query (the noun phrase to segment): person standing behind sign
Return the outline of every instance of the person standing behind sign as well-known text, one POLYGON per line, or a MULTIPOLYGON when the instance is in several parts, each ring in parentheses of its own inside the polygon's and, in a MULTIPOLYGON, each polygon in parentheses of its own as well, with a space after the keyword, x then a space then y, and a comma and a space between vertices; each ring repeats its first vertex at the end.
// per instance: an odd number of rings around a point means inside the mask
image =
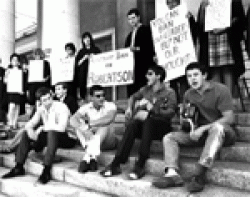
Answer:
MULTIPOLYGON (((72 81, 68 82, 67 81, 68 91, 68 95, 72 96, 75 99, 77 99, 77 77, 75 61, 74 62, 73 60, 74 68, 74 72, 72 81)), ((67 55, 66 54, 66 59, 69 59, 73 58, 75 60, 76 48, 74 44, 70 42, 71 43, 66 43, 65 46, 65 51, 67 55)))
POLYGON ((232 0, 231 7, 231 26, 227 28, 219 29, 215 29, 209 32, 205 32, 205 14, 206 8, 209 3, 208 0, 203 0, 200 6, 197 19, 198 31, 198 43, 199 41, 198 50, 199 51, 198 58, 199 62, 206 66, 210 67, 210 72, 212 79, 216 81, 221 82, 228 86, 233 95, 234 98, 237 97, 237 92, 235 88, 235 84, 237 84, 237 80, 239 76, 245 72, 245 67, 244 63, 242 50, 241 46, 241 42, 243 39, 243 33, 245 29, 246 21, 245 15, 243 7, 241 0, 232 0))
POLYGON ((34 50, 33 55, 34 60, 38 60, 36 61, 42 60, 43 62, 43 80, 39 82, 29 82, 28 85, 28 99, 29 103, 32 107, 32 111, 33 110, 36 102, 36 97, 35 95, 37 90, 42 87, 50 87, 50 65, 48 61, 43 59, 45 58, 45 56, 44 52, 39 48, 38 48, 34 50))
POLYGON ((10 56, 10 64, 6 70, 4 80, 7 86, 8 103, 8 112, 7 116, 8 122, 8 126, 12 129, 16 129, 17 127, 17 120, 19 115, 20 109, 20 105, 22 104, 23 96, 25 92, 25 75, 21 65, 20 58, 21 57, 17 54, 15 53, 10 56))
POLYGON ((152 65, 154 62, 153 58, 155 54, 154 49, 151 31, 149 26, 147 26, 143 25, 140 21, 140 13, 138 9, 134 8, 130 10, 129 11, 127 15, 128 19, 128 22, 132 28, 132 30, 128 35, 125 41, 125 47, 130 47, 131 50, 134 54, 134 83, 128 86, 127 89, 128 96, 130 96, 136 92, 147 83, 146 77, 145 76, 147 72, 149 66, 147 65, 152 65))
POLYGON ((96 48, 92 35, 88 32, 84 32, 82 35, 82 48, 78 53, 75 61, 77 69, 78 77, 78 83, 80 91, 80 97, 84 100, 87 94, 87 77, 88 71, 89 59, 90 55, 100 53, 101 51, 97 46, 96 48))
MULTIPOLYGON (((170 84, 171 88, 172 88, 176 91, 178 102, 179 103, 182 101, 184 93, 189 87, 185 76, 183 76, 176 79, 172 80, 171 80, 170 84)), ((195 19, 192 13, 188 11, 186 15, 187 20, 188 19, 190 31, 194 45, 194 46, 196 45, 197 33, 197 27, 195 19)), ((178 6, 180 5, 181 1, 179 0, 166 0, 166 4, 170 10, 172 10, 178 6)))

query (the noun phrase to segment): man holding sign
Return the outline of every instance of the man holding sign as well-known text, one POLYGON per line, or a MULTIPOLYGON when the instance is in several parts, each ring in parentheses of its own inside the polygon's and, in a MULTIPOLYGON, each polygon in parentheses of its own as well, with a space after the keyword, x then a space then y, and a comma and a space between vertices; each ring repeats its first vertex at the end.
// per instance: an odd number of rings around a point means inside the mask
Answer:
POLYGON ((210 67, 211 76, 213 80, 223 83, 228 86, 232 93, 233 97, 237 97, 235 85, 239 76, 244 73, 245 69, 242 50, 241 46, 241 42, 243 39, 243 33, 245 29, 246 20, 242 2, 241 0, 204 0, 201 4, 198 15, 197 19, 198 27, 198 35, 199 49, 198 60, 203 64, 210 67), (221 20, 216 20, 219 18, 221 20), (217 21, 216 23, 213 21, 217 21))

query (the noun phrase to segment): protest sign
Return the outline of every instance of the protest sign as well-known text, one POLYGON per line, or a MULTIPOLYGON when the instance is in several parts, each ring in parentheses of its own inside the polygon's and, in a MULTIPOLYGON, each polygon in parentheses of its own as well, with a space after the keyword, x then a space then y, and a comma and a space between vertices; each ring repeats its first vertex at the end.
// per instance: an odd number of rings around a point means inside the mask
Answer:
POLYGON ((23 71, 19 69, 10 69, 7 77, 7 92, 10 93, 16 93, 23 94, 23 71))
POLYGON ((121 85, 125 85, 133 83, 133 76, 134 62, 133 53, 129 50, 131 49, 125 48, 127 49, 122 49, 91 56, 90 61, 88 75, 88 87, 95 85, 101 85, 105 87, 112 86, 121 85))
POLYGON ((44 64, 43 60, 31 60, 28 67, 29 72, 28 73, 28 82, 42 82, 44 79, 44 75, 43 77, 44 72, 44 68, 43 64, 44 64))
POLYGON ((194 46, 192 39, 188 20, 186 16, 187 12, 186 4, 182 3, 182 4, 171 10, 167 10, 167 11, 164 17, 157 18, 151 21, 150 23, 152 31, 154 44, 156 53, 158 60, 158 64, 163 66, 167 72, 167 76, 166 81, 168 81, 179 77, 185 74, 185 69, 187 65, 191 62, 196 61, 196 58, 194 46))
POLYGON ((231 0, 209 0, 209 4, 206 8, 205 15, 205 31, 210 31, 217 28, 225 28, 230 27, 231 23, 231 0))
POLYGON ((63 82, 69 82, 73 81, 74 73, 74 58, 61 58, 53 57, 50 59, 52 67, 51 65, 52 83, 52 85, 55 85, 56 83, 63 82))

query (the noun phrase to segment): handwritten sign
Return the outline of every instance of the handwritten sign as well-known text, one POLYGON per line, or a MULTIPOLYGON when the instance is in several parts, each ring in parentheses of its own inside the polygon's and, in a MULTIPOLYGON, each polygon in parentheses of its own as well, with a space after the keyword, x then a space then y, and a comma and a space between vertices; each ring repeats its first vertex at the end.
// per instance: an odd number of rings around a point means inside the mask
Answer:
POLYGON ((194 46, 192 39, 188 20, 186 16, 186 5, 184 3, 171 10, 168 10, 164 17, 157 18, 151 21, 150 23, 152 31, 154 44, 156 53, 158 60, 158 64, 163 66, 167 72, 167 76, 166 81, 168 81, 179 77, 185 74, 185 69, 187 65, 191 62, 196 61, 196 58, 194 46))
POLYGON ((233 0, 209 0, 209 4, 206 8, 205 17, 205 31, 210 31, 217 28, 225 28, 230 27, 231 23, 231 1, 233 0))
POLYGON ((31 60, 28 67, 29 72, 28 73, 28 82, 42 82, 44 79, 44 61, 42 60, 31 60))
POLYGON ((95 85, 101 85, 106 87, 111 86, 121 85, 125 85, 133 83, 133 76, 134 62, 133 53, 129 50, 131 49, 121 49, 113 51, 109 52, 103 53, 97 55, 93 55, 90 60, 88 76, 88 87, 95 85))
POLYGON ((51 68, 52 80, 52 85, 54 85, 60 82, 69 82, 73 81, 74 73, 74 58, 52 58, 51 60, 52 64, 51 68))
POLYGON ((23 74, 22 70, 18 69, 10 69, 7 77, 7 92, 10 93, 16 93, 23 94, 23 74))

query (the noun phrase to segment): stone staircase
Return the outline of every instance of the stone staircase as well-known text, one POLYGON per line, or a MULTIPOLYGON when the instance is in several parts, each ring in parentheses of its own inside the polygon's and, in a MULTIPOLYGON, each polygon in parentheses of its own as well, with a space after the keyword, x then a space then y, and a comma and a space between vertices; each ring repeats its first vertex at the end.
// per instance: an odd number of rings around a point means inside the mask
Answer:
MULTIPOLYGON (((91 196, 137 196, 148 197, 152 196, 181 197, 193 196, 206 197, 239 197, 250 196, 250 113, 237 112, 236 117, 238 135, 238 139, 236 144, 230 147, 223 148, 220 152, 214 166, 208 173, 208 184, 203 192, 198 194, 189 194, 184 187, 160 190, 151 186, 151 183, 154 178, 163 174, 164 167, 162 145, 161 141, 154 141, 152 145, 151 156, 147 163, 147 174, 143 179, 135 181, 128 180, 126 174, 132 168, 135 161, 137 151, 139 144, 139 140, 136 141, 129 161, 123 168, 123 174, 116 177, 104 178, 99 175, 99 172, 89 172, 84 174, 78 173, 77 168, 83 154, 82 150, 79 146, 73 149, 58 150, 58 155, 63 158, 63 161, 55 164, 52 170, 53 181, 46 185, 40 185, 34 184, 42 169, 42 163, 35 162, 30 159, 26 162, 25 168, 27 172, 28 176, 4 180, 0 180, 0 196, 34 196, 34 193, 37 197, 44 196, 91 196)), ((201 148, 181 148, 181 172, 184 178, 188 177, 194 169, 197 160, 201 152, 201 148)), ((1 166, 0 175, 6 172, 10 168, 14 166, 14 154, 1 154, 0 161, 1 166)), ((118 114, 114 128, 115 133, 121 138, 124 131, 124 114, 118 114)), ((99 157, 100 169, 110 163, 114 155, 115 151, 106 151, 99 157)), ((117 104, 122 108, 120 111, 125 108, 126 104, 124 101, 117 104)), ((177 126, 178 119, 174 118, 173 123, 177 126)))

